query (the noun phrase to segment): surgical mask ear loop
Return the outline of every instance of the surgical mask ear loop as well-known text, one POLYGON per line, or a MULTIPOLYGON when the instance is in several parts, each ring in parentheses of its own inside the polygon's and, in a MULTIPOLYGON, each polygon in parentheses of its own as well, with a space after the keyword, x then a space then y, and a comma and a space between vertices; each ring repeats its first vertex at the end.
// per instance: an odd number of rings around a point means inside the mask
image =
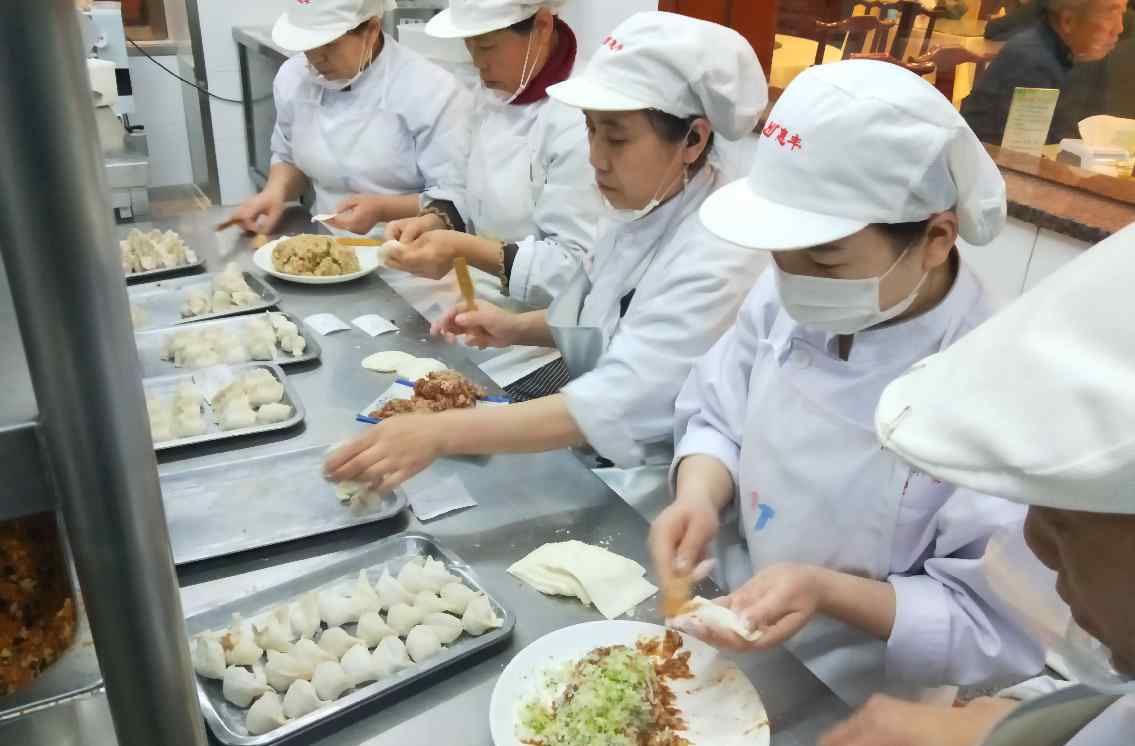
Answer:
MULTIPOLYGON (((508 99, 507 103, 511 103, 517 99, 526 89, 535 75, 535 63, 533 63, 532 70, 529 72, 528 65, 531 56, 533 36, 536 32, 532 32, 529 36, 525 59, 522 68, 522 72, 519 86, 512 96, 508 99)), ((536 59, 539 55, 543 48, 543 41, 537 52, 536 59)))

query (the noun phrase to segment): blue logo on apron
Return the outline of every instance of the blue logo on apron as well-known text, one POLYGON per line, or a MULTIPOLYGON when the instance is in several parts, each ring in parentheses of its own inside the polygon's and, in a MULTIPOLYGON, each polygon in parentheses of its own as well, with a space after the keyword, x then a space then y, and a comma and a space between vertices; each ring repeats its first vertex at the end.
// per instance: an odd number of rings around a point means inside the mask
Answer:
POLYGON ((775 517, 776 513, 774 508, 767 504, 761 503, 758 507, 759 513, 754 527, 754 531, 760 531, 764 529, 769 522, 775 517))

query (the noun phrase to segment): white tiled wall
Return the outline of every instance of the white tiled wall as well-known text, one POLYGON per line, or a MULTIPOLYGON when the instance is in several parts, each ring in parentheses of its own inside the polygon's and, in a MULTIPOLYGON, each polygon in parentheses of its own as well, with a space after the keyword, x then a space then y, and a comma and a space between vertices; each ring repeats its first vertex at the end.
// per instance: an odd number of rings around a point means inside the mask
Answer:
MULTIPOLYGON (((131 57, 129 61, 136 110, 131 116, 131 123, 145 126, 150 156, 150 187, 189 184, 192 179, 185 114, 181 88, 183 84, 145 57, 131 57)), ((172 71, 177 71, 177 59, 174 55, 155 58, 172 71)))
POLYGON ((1024 287, 1030 259, 1037 237, 1037 226, 1010 217, 1004 231, 991 243, 985 246, 973 246, 959 239, 958 248, 963 258, 974 270, 988 293, 998 302, 1008 302, 1020 295, 1024 287))
POLYGON ((1073 259, 1079 256, 1090 247, 1088 243, 1046 230, 1040 230, 1026 277, 1025 290, 1029 289, 1073 259))
POLYGON ((601 40, 623 20, 634 13, 646 10, 658 10, 658 0, 577 0, 568 4, 562 12, 564 20, 571 25, 577 36, 580 56, 584 59, 589 58, 598 47, 601 40))
MULTIPOLYGON (((210 90, 215 94, 228 98, 241 99, 237 46, 232 35, 232 29, 237 26, 263 26, 272 24, 285 5, 280 0, 198 0, 198 9, 207 78, 210 90)), ((242 106, 213 99, 210 104, 221 199, 222 204, 237 204, 255 191, 249 175, 242 106)))

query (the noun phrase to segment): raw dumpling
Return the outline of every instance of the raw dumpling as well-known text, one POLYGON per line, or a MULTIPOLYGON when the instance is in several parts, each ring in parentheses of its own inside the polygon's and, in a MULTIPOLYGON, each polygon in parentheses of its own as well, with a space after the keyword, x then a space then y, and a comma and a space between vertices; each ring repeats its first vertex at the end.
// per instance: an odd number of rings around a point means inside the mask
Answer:
POLYGON ((251 343, 248 349, 253 360, 273 360, 275 356, 275 346, 274 342, 269 342, 257 340, 251 343))
POLYGON ((351 598, 355 605, 356 609, 360 615, 369 611, 378 611, 382 608, 381 604, 381 600, 374 588, 370 583, 365 569, 361 569, 357 578, 356 584, 351 594, 351 598))
POLYGON ((196 408, 199 410, 203 396, 195 384, 189 381, 183 381, 177 385, 175 390, 174 407, 180 411, 196 408))
POLYGON ((473 636, 479 636, 489 630, 500 627, 503 622, 495 613, 487 596, 483 594, 479 594, 470 601, 462 618, 464 631, 473 636))
MULTIPOLYGON (((283 313, 273 312, 267 312, 266 315, 267 322, 273 330, 279 330, 283 324, 290 323, 287 318, 283 313)), ((263 321, 261 318, 256 321, 263 321)))
POLYGON ((318 598, 318 605, 320 617, 330 627, 338 627, 344 624, 358 621, 359 613, 354 601, 350 598, 336 591, 329 590, 320 592, 318 598))
POLYGON ((175 436, 172 423, 168 417, 151 419, 151 432, 153 442, 158 443, 174 440, 175 436))
POLYGON ((403 587, 401 583, 390 574, 388 570, 384 570, 376 586, 377 591, 380 597, 383 609, 389 609, 400 603, 409 603, 414 597, 403 587))
POLYGON ((252 358, 250 353, 246 347, 239 343, 232 343, 221 348, 220 353, 224 363, 230 365, 236 365, 249 362, 252 358))
POLYGON ((295 357, 300 357, 306 348, 306 339, 297 333, 296 335, 281 338, 280 343, 281 348, 286 352, 290 352, 295 357))
POLYGON ((229 631, 221 638, 221 644, 225 651, 226 663, 231 666, 251 666, 258 662, 263 653, 263 649, 256 645, 251 630, 246 627, 239 614, 234 613, 229 631))
POLYGON ((194 356, 187 357, 185 361, 186 366, 192 368, 197 369, 211 367, 221 364, 221 357, 213 350, 209 348, 194 356))
POLYGON ((234 306, 233 297, 228 293, 222 290, 215 290, 212 296, 212 307, 214 312, 229 310, 234 306))
POLYGON ((470 601, 477 595, 476 592, 459 582, 449 583, 441 589, 440 599, 447 605, 443 610, 455 614, 460 615, 464 613, 470 601))
POLYGON ((278 402, 283 398, 284 392, 284 385, 276 380, 258 383, 252 387, 247 388, 249 401, 252 406, 256 407, 272 403, 278 402))
POLYGON ((292 414, 292 407, 288 405, 280 403, 270 403, 262 406, 257 410, 256 417, 258 423, 264 425, 272 424, 282 422, 288 419, 292 414))
POLYGON ((409 605, 404 603, 393 605, 389 611, 387 617, 387 623, 395 632, 398 636, 403 637, 415 626, 419 624, 424 614, 420 611, 409 605))
POLYGON ((714 603, 698 595, 682 607, 679 614, 667 621, 668 625, 680 630, 686 630, 701 626, 731 631, 747 641, 753 642, 761 638, 761 631, 748 628, 740 617, 729 608, 714 603))
POLYGON ((318 603, 318 592, 312 591, 302 595, 299 599, 290 605, 290 621, 293 634, 300 638, 311 638, 319 630, 321 621, 318 603))
POLYGON ((368 505, 382 498, 381 494, 371 488, 368 484, 354 481, 345 481, 336 484, 336 494, 340 502, 344 503, 368 505))
POLYGON ((216 276, 213 283, 215 288, 226 292, 230 294, 242 290, 247 289, 248 285, 237 263, 231 261, 220 274, 216 276))
POLYGON ((406 651, 414 662, 420 663, 441 652, 442 646, 437 634, 432 627, 420 625, 411 629, 406 639, 406 651))
POLYGON ((175 433, 179 438, 191 437, 203 434, 207 431, 207 424, 199 408, 182 411, 176 416, 175 425, 175 433))
POLYGON ((246 718, 246 728, 250 735, 261 735, 285 724, 286 718, 282 708, 282 703, 279 695, 274 692, 267 692, 254 703, 248 712, 246 718))
POLYGON ((288 652, 293 638, 289 616, 288 606, 279 606, 272 611, 262 624, 253 623, 255 642, 259 647, 280 652, 288 652))
POLYGON ((208 313, 210 309, 210 299, 203 294, 198 292, 190 292, 181 307, 180 314, 183 318, 187 318, 202 315, 208 313))
POLYGON ((315 642, 310 639, 305 638, 300 640, 292 646, 290 653, 301 661, 304 665, 313 669, 320 663, 337 660, 335 656, 318 646, 315 642))
POLYGON ((244 289, 232 293, 231 297, 232 301, 235 306, 246 306, 255 304, 261 301, 260 295, 250 289, 244 289))
POLYGON ((256 424, 256 413, 249 404, 249 400, 243 397, 238 397, 227 403, 224 407, 219 423, 222 429, 227 431, 251 427, 256 424))
POLYGON ((254 699, 270 691, 270 687, 265 680, 242 666, 229 666, 225 671, 222 684, 222 692, 225 699, 235 705, 244 708, 249 706, 254 699))
POLYGON ((243 374, 239 379, 242 386, 246 389, 253 387, 261 383, 270 382, 275 382, 276 378, 270 370, 266 368, 257 367, 243 374))
POLYGON ((350 635, 340 627, 331 627, 323 632, 319 640, 319 647, 334 656, 336 660, 340 659, 350 648, 363 642, 363 641, 350 635))
POLYGON ((275 650, 267 650, 267 663, 264 670, 268 684, 277 691, 285 691, 296 679, 310 679, 314 668, 308 660, 292 654, 279 652, 275 650))
POLYGON ((338 698, 342 693, 351 688, 351 683, 339 661, 330 661, 318 664, 315 668, 312 678, 312 684, 319 698, 328 701, 332 701, 338 698))
POLYGON ((426 614, 421 625, 432 628, 442 645, 450 644, 461 636, 463 629, 463 621, 449 614, 439 612, 426 614))
POLYGON ((219 640, 214 637, 203 635, 199 635, 194 638, 192 645, 191 654, 193 666, 197 674, 207 678, 220 680, 224 678, 226 664, 224 650, 219 640))
POLYGON ((370 653, 365 645, 360 644, 353 647, 342 657, 341 665, 348 678, 353 686, 358 686, 363 683, 379 679, 378 672, 370 653))
POLYGON ((319 698, 311 682, 303 679, 296 679, 288 688, 283 700, 283 710, 286 717, 293 719, 301 717, 317 709, 326 703, 319 698))
POLYGON ((414 597, 413 606, 425 614, 444 611, 446 610, 446 604, 435 594, 429 591, 421 591, 414 597))
POLYGON ((289 337, 295 336, 299 334, 298 326, 285 318, 283 320, 274 324, 274 327, 277 337, 282 340, 289 337))
POLYGON ((398 575, 397 579, 405 590, 414 595, 422 591, 433 591, 440 590, 440 586, 436 589, 432 587, 424 573, 420 560, 411 560, 404 565, 398 575))
POLYGON ((431 557, 427 557, 422 567, 422 571, 423 575, 431 585, 437 586, 430 589, 437 593, 446 585, 453 582, 458 582, 459 578, 449 572, 444 563, 431 557))
POLYGON ((230 403, 243 400, 247 403, 244 387, 243 383, 238 379, 227 384, 220 389, 212 397, 211 402, 215 411, 222 410, 230 403))
POLYGON ((390 676, 413 665, 413 661, 409 658, 405 645, 398 637, 387 637, 381 641, 371 657, 381 678, 390 676))
POLYGON ((368 611, 361 615, 357 626, 356 635, 370 648, 375 648, 384 638, 397 635, 385 622, 377 611, 368 611))

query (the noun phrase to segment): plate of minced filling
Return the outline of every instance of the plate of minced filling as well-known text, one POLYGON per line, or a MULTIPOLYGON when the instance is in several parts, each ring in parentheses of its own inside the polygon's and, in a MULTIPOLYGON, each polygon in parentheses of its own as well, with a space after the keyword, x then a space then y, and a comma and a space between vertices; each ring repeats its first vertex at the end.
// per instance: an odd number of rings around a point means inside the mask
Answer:
POLYGON ((381 265, 381 247, 357 247, 341 244, 333 236, 316 234, 302 234, 296 236, 279 238, 266 244, 255 252, 253 259, 256 266, 274 277, 306 284, 326 284, 346 282, 368 275, 381 265))
POLYGON ((625 621, 600 621, 572 626, 550 633, 528 646, 511 661, 497 681, 490 707, 490 724, 495 746, 742 746, 767 746, 771 737, 767 714, 755 687, 735 665, 703 642, 659 625, 625 621))

